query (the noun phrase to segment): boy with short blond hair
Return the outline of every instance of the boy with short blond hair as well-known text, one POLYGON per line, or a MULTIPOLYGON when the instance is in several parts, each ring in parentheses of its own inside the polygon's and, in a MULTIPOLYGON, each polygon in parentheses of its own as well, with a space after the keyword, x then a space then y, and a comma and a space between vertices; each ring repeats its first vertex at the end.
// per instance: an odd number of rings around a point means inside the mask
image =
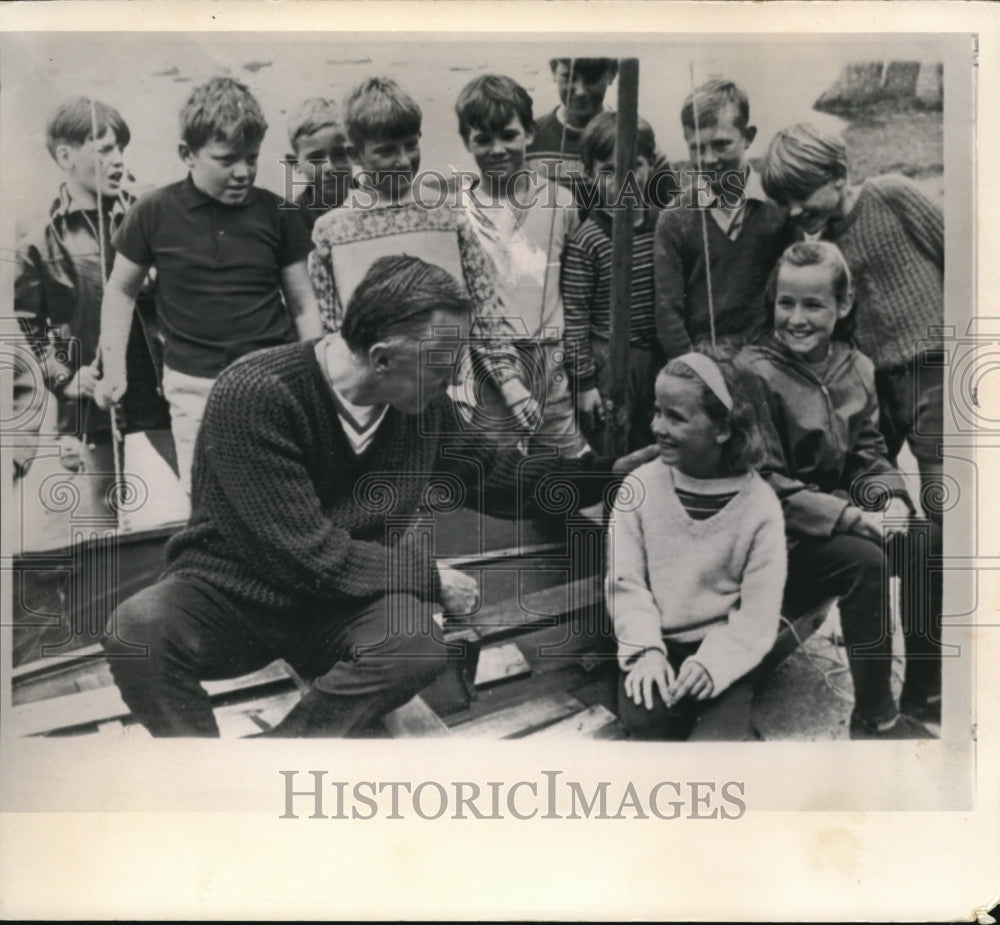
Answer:
POLYGON ((300 210, 303 219, 310 233, 319 216, 343 203, 349 193, 352 174, 352 164, 349 144, 336 101, 314 96, 301 103, 288 119, 287 129, 292 152, 285 161, 292 166, 294 176, 293 187, 302 190, 293 200, 300 210))
POLYGON ((244 84, 230 78, 215 78, 195 89, 182 110, 179 155, 190 171, 185 179, 144 195, 126 217, 114 239, 117 254, 102 305, 101 340, 106 371, 97 397, 105 406, 120 399, 128 387, 124 364, 124 336, 138 289, 151 266, 157 269, 157 308, 165 333, 163 388, 171 407, 171 421, 182 485, 189 491, 194 445, 210 388, 221 370, 251 351, 320 335, 321 327, 306 268, 310 242, 298 210, 285 208, 280 197, 254 186, 259 149, 268 125, 255 98, 244 84))
POLYGON ((611 309, 612 235, 612 210, 623 207, 628 197, 639 204, 635 214, 630 293, 629 372, 626 413, 629 451, 653 443, 649 426, 653 411, 655 378, 665 359, 657 342, 654 314, 653 238, 657 212, 643 197, 656 149, 654 131, 644 119, 638 118, 635 164, 624 188, 616 188, 614 165, 617 123, 616 113, 604 113, 591 121, 583 135, 580 148, 587 180, 591 186, 595 206, 568 239, 563 262, 562 289, 566 321, 565 334, 577 406, 585 434, 593 447, 602 447, 606 403, 610 388, 609 349, 611 309))
POLYGON ((794 235, 780 207, 768 198, 746 155, 756 136, 756 127, 750 124, 749 100, 743 88, 730 80, 712 79, 697 87, 685 100, 680 118, 692 161, 693 182, 676 207, 663 212, 656 228, 656 321, 659 340, 668 358, 685 353, 694 345, 714 338, 737 346, 749 338, 765 320, 764 293, 771 269, 794 235), (706 265, 706 249, 712 262, 706 265))
POLYGON ((506 416, 490 425, 505 430, 532 429, 539 418, 539 398, 529 387, 530 380, 510 339, 515 335, 501 311, 490 262, 465 214, 446 189, 430 184, 414 185, 418 178, 422 113, 418 104, 393 79, 372 76, 353 89, 344 103, 345 125, 360 169, 349 201, 319 218, 313 229, 314 252, 309 257, 309 271, 326 332, 339 332, 345 309, 356 287, 377 258, 406 253, 446 269, 464 284, 476 307, 474 367, 491 391, 500 392, 506 416))

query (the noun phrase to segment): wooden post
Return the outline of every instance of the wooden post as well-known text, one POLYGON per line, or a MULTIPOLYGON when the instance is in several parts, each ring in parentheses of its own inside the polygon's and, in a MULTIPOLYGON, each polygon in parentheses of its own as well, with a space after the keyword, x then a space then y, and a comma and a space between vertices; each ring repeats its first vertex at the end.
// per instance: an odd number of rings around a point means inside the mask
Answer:
POLYGON ((630 295, 635 207, 634 187, 627 180, 634 168, 636 145, 639 61, 634 58, 620 60, 618 78, 618 101, 615 155, 615 185, 619 191, 619 201, 612 206, 612 254, 609 363, 610 383, 608 398, 612 407, 606 418, 606 451, 615 456, 623 455, 627 448, 626 404, 627 400, 630 317, 630 295), (620 195, 623 190, 627 191, 625 196, 620 195))

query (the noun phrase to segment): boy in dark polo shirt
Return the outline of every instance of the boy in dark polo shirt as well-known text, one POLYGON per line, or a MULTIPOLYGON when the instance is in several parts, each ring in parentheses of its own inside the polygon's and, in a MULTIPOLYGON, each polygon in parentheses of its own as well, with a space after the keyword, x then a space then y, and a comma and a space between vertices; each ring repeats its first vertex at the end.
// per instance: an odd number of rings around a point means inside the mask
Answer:
POLYGON ((114 239, 116 258, 102 304, 101 328, 104 374, 95 396, 103 408, 119 400, 126 391, 125 343, 136 294, 151 265, 157 272, 157 308, 165 336, 163 390, 171 408, 171 421, 182 484, 189 490, 194 444, 209 392, 217 375, 233 361, 255 350, 322 335, 321 323, 306 268, 310 239, 297 208, 282 208, 282 200, 268 191, 254 188, 259 149, 268 126, 259 105, 244 84, 230 78, 216 78, 195 89, 182 110, 179 155, 191 172, 185 180, 160 188, 141 198, 124 220, 114 239))

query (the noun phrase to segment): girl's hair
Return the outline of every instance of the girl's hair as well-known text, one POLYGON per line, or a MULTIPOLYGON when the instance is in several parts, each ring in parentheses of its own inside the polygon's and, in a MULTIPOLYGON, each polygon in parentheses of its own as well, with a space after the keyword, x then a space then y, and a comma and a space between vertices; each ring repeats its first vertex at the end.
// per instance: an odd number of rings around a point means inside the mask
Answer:
MULTIPOLYGON (((617 113, 612 111, 599 114, 589 122, 580 139, 580 156, 586 170, 591 171, 595 162, 599 160, 609 160, 614 157, 617 127, 617 113)), ((637 117, 636 154, 643 157, 652 165, 656 155, 656 142, 653 130, 649 123, 641 117, 637 117)))
POLYGON ((227 77, 216 77, 195 88, 182 109, 180 117, 181 137, 191 150, 196 152, 215 140, 223 140, 231 144, 252 145, 259 144, 264 138, 268 125, 258 102, 246 85, 237 80, 227 77))
POLYGON ((344 103, 344 122, 349 139, 360 150, 366 141, 401 138, 420 133, 422 118, 421 107, 393 79, 382 77, 372 77, 363 81, 349 93, 344 103))
POLYGON ((766 331, 771 332, 774 326, 774 312, 779 272, 784 265, 796 267, 827 266, 831 272, 831 283, 834 296, 839 305, 851 302, 851 310, 845 317, 838 319, 833 332, 833 338, 847 342, 852 342, 855 325, 854 293, 850 269, 843 254, 835 244, 825 241, 805 241, 792 244, 783 253, 776 263, 769 277, 765 291, 766 331))
POLYGON ((743 87, 733 81, 715 78, 704 82, 689 94, 683 104, 681 114, 682 127, 691 131, 696 127, 696 112, 698 128, 703 128, 717 125, 720 112, 728 105, 733 105, 737 111, 736 126, 742 133, 749 126, 749 103, 747 94, 743 87))
POLYGON ((766 193, 781 205, 792 199, 804 199, 829 181, 848 177, 848 167, 846 146, 842 139, 836 135, 820 131, 808 123, 800 123, 777 132, 769 146, 762 176, 762 184, 766 193))
POLYGON ((719 368, 733 401, 733 408, 729 410, 698 374, 679 357, 669 360, 658 375, 670 375, 697 382, 701 387, 702 403, 708 417, 718 426, 728 426, 731 435, 723 446, 722 461, 729 472, 736 474, 752 471, 765 460, 766 454, 757 411, 751 397, 757 392, 751 373, 733 364, 733 351, 707 345, 699 345, 696 351, 711 358, 719 368))
POLYGON ((373 263, 349 300, 339 334, 353 351, 364 351, 383 338, 393 336, 418 337, 425 331, 428 316, 438 310, 463 313, 471 317, 472 306, 456 279, 443 268, 409 255, 383 256, 373 263))
POLYGON ((471 130, 500 130, 516 115, 525 131, 530 131, 534 124, 532 99, 525 89, 511 78, 505 76, 488 74, 476 78, 463 88, 456 102, 455 109, 459 122, 459 132, 464 142, 468 143, 471 130))
POLYGON ((55 158, 56 148, 61 144, 68 144, 77 148, 94 138, 93 129, 96 121, 97 137, 102 137, 108 129, 112 132, 119 146, 124 149, 130 142, 130 130, 124 119, 115 108, 100 101, 81 96, 63 103, 50 120, 46 128, 46 146, 51 156, 55 158))

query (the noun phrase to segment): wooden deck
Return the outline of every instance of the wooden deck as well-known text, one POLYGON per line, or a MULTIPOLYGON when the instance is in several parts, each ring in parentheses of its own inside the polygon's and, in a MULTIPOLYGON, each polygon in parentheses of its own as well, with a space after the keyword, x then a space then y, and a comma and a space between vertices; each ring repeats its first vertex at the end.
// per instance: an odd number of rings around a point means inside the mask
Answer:
MULTIPOLYGON (((592 566, 582 568, 565 557, 574 540, 526 533, 515 525, 505 525, 474 553, 461 555, 462 542, 468 543, 468 521, 461 521, 439 544, 447 562, 480 573, 485 605, 470 621, 443 624, 445 639, 464 650, 434 684, 386 717, 367 734, 396 738, 446 736, 465 738, 512 739, 525 737, 619 739, 626 735, 616 716, 617 672, 613 641, 604 608, 600 557, 584 557, 592 566)), ((13 668, 12 732, 17 736, 148 735, 132 718, 112 681, 109 665, 99 646, 92 644, 52 657, 31 660, 13 668)), ((222 738, 254 737, 275 727, 298 701, 305 685, 284 662, 278 661, 245 677, 206 683, 222 738)), ((796 639, 786 626, 758 674, 759 681, 795 648, 796 639)), ((822 623, 829 606, 825 604, 793 620, 799 639, 807 638, 822 623)), ((590 533, 600 532, 599 522, 593 521, 590 533)))

